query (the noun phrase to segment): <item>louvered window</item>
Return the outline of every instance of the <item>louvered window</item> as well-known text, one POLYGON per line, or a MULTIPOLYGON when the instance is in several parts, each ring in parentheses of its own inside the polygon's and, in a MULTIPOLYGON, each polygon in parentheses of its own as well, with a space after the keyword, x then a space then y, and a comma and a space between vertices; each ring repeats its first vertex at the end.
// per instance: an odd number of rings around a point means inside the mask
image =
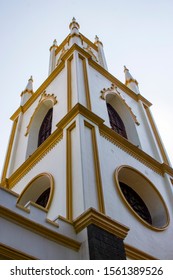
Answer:
POLYGON ((52 118, 53 108, 51 108, 47 113, 42 123, 39 131, 38 142, 38 147, 48 138, 51 133, 52 123, 52 118))
POLYGON ((127 136, 124 124, 122 120, 118 114, 112 106, 108 103, 107 102, 107 106, 109 117, 111 128, 116 132, 122 136, 127 139, 127 136))

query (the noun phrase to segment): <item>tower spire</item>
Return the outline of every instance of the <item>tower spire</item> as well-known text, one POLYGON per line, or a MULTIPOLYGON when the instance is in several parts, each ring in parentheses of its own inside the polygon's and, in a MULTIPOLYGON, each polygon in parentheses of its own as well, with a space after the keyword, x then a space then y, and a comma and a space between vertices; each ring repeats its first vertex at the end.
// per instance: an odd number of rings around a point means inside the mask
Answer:
POLYGON ((57 43, 56 38, 53 42, 52 46, 50 48, 50 53, 49 66, 49 70, 48 75, 50 75, 55 68, 56 60, 55 52, 58 46, 57 47, 57 43))
POLYGON ((95 38, 95 42, 94 43, 98 48, 98 52, 99 60, 103 68, 104 67, 107 71, 108 69, 105 56, 103 48, 103 45, 101 41, 100 41, 98 36, 96 34, 95 38))
POLYGON ((78 44, 76 45, 82 46, 83 43, 81 34, 80 34, 79 30, 80 26, 76 20, 75 17, 73 17, 71 23, 69 25, 70 32, 69 39, 70 37, 69 43, 71 47, 74 44, 78 44))
POLYGON ((130 70, 125 67, 127 66, 124 66, 125 80, 125 85, 137 94, 141 93, 139 91, 138 83, 137 80, 133 78, 129 71, 130 70))
POLYGON ((26 86, 25 90, 23 92, 22 90, 21 97, 21 105, 24 105, 32 95, 33 93, 33 78, 31 75, 26 86))

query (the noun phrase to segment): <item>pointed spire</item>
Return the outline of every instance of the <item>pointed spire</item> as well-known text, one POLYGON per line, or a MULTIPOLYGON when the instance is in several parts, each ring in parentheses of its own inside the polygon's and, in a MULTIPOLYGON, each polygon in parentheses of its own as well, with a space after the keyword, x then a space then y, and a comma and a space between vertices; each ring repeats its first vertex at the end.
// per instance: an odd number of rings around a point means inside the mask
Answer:
POLYGON ((32 96, 33 92, 33 78, 31 75, 26 86, 25 90, 23 92, 22 90, 21 97, 21 105, 24 105, 28 99, 32 96))
POLYGON ((95 36, 95 40, 94 44, 96 45, 100 44, 103 45, 101 41, 100 41, 98 36, 96 34, 95 36))
POLYGON ((79 30, 80 26, 77 22, 75 18, 73 17, 72 21, 69 26, 69 27, 71 31, 71 33, 79 33, 79 30))
POLYGON ((33 93, 33 78, 31 75, 30 77, 27 84, 25 90, 21 93, 24 94, 26 92, 33 93))
POLYGON ((141 93, 139 91, 138 84, 137 80, 133 78, 129 71, 126 67, 127 66, 124 66, 125 80, 125 85, 128 87, 137 94, 141 93))

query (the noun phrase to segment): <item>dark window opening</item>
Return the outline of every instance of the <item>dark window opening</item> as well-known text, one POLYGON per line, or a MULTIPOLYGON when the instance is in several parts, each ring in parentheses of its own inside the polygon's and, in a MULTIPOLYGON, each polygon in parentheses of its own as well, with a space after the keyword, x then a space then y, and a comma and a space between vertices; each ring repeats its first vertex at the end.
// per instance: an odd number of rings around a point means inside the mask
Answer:
POLYGON ((50 188, 49 188, 45 190, 39 197, 36 202, 36 204, 37 204, 43 207, 46 207, 49 197, 50 193, 50 188))
POLYGON ((135 212, 144 220, 150 224, 152 224, 152 219, 148 209, 144 202, 138 194, 131 188, 127 185, 121 182, 119 182, 120 187, 124 195, 124 196, 135 212))
POLYGON ((112 106, 108 103, 107 102, 107 106, 109 117, 111 128, 116 132, 122 136, 127 139, 127 136, 124 124, 122 120, 118 114, 112 106))
POLYGON ((51 108, 47 113, 42 123, 39 131, 38 142, 38 147, 48 138, 51 133, 52 123, 52 118, 53 108, 51 108))

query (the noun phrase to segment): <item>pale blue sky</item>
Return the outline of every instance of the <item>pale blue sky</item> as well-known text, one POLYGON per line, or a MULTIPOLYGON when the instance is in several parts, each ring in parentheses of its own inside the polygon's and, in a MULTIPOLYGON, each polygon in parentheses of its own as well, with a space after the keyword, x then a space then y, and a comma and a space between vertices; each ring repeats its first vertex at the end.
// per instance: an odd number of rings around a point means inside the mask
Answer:
POLYGON ((56 37, 58 44, 69 34, 69 24, 74 15, 80 25, 80 31, 93 42, 96 33, 103 43, 109 71, 120 80, 124 83, 124 76, 123 67, 125 64, 131 73, 138 81, 141 94, 150 101, 153 105, 151 109, 158 128, 167 151, 172 163, 173 161, 173 134, 172 130, 173 112, 172 106, 173 102, 173 77, 172 73, 173 57, 173 0, 147 0, 143 1, 139 0, 105 0, 90 0, 86 1, 78 0, 0 0, 0 74, 1 96, 0 133, 0 173, 3 163, 6 149, 10 133, 11 124, 10 117, 20 104, 20 94, 25 87, 30 76, 33 75, 34 81, 34 90, 37 89, 47 76, 48 71, 49 53, 49 48, 56 37))

